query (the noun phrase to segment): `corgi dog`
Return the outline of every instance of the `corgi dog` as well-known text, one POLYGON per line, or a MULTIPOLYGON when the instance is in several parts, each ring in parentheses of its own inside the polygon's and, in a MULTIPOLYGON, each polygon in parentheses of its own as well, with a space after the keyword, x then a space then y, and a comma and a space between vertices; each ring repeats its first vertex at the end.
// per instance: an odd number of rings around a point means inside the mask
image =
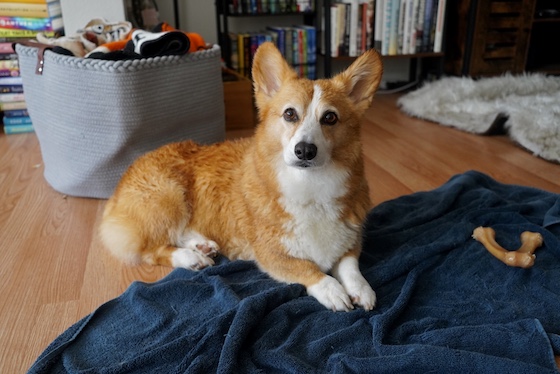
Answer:
POLYGON ((145 263, 198 270, 214 264, 212 258, 219 253, 231 259, 252 260, 265 272, 278 281, 305 285, 308 294, 333 311, 349 311, 356 305, 370 311, 376 305, 376 295, 359 270, 363 222, 371 207, 360 138, 360 122, 381 80, 382 66, 379 54, 373 50, 365 52, 344 71, 330 79, 311 80, 299 78, 272 42, 260 45, 255 55, 252 69, 253 85, 259 120, 254 137, 203 146, 187 141, 167 145, 141 156, 126 171, 106 205, 99 232, 105 246, 118 258, 130 264, 145 263))

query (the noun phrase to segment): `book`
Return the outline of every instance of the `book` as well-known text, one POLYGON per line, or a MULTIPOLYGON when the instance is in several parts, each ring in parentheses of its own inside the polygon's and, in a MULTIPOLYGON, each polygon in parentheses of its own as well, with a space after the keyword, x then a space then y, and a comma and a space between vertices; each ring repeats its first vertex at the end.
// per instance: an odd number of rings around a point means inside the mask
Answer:
POLYGON ((424 14, 423 31, 422 35, 421 52, 428 52, 429 48, 430 40, 430 36, 432 16, 432 12, 434 0, 425 0, 424 14))
POLYGON ((389 51, 389 47, 391 28, 393 8, 394 4, 394 0, 384 0, 383 2, 384 6, 383 10, 382 29, 382 49, 381 51, 382 55, 388 55, 389 51))
POLYGON ((59 0, 0 0, 0 3, 12 3, 14 2, 21 3, 42 4, 56 2, 61 1, 59 0))
POLYGON ((4 116, 3 121, 4 126, 24 125, 31 124, 31 119, 29 116, 21 117, 10 117, 4 116))
POLYGON ((20 30, 4 28, 0 28, 0 38, 8 38, 12 39, 21 38, 35 38, 38 33, 42 33, 48 37, 55 37, 58 33, 55 31, 49 31, 27 30, 20 30))
POLYGON ((62 12, 60 1, 54 1, 49 3, 29 3, 7 2, 0 2, 0 14, 3 16, 18 17, 43 18, 60 16, 62 12))
POLYGON ((23 87, 20 83, 20 85, 11 85, 3 84, 0 78, 0 94, 9 93, 23 93, 23 87))
POLYGON ((17 85, 21 86, 23 83, 22 78, 20 77, 11 77, 9 78, 4 78, 0 79, 0 85, 17 85))
POLYGON ((0 60, 17 60, 18 58, 17 54, 15 53, 0 53, 0 60))
POLYGON ((383 22, 384 6, 385 8, 384 2, 387 0, 376 0, 375 3, 374 26, 373 37, 373 47, 381 53, 382 49, 383 31, 383 22))
POLYGON ((7 54, 15 53, 15 52, 13 48, 13 43, 11 42, 0 42, 0 53, 7 54))
POLYGON ((416 15, 417 19, 416 22, 416 30, 415 53, 420 53, 423 47, 422 45, 423 41, 424 25, 425 16, 424 18, 426 0, 420 0, 419 2, 418 11, 416 15))
POLYGON ((27 109, 27 105, 25 101, 21 100, 22 101, 8 102, 0 102, 0 111, 17 110, 22 110, 27 109))
POLYGON ((438 53, 442 51, 443 30, 445 18, 446 0, 439 0, 436 23, 433 52, 438 53))
POLYGON ((336 40, 337 46, 336 45, 337 52, 336 56, 347 56, 346 44, 348 37, 349 18, 349 14, 348 10, 349 4, 338 3, 337 5, 338 9, 337 14, 337 36, 336 40))
POLYGON ((413 23, 414 4, 414 0, 403 0, 403 3, 405 3, 405 18, 403 34, 403 43, 402 54, 410 54, 411 37, 413 32, 412 30, 414 22, 413 23))
POLYGON ((13 110, 7 110, 3 111, 4 116, 7 117, 25 117, 29 116, 28 110, 26 109, 15 109, 13 110))
POLYGON ((398 26, 397 36, 398 34, 398 45, 397 54, 407 54, 407 43, 409 43, 410 27, 411 0, 402 0, 399 10, 398 26))
POLYGON ((411 16, 410 23, 411 21, 410 29, 410 33, 409 38, 410 36, 408 47, 408 54, 412 54, 416 52, 416 38, 417 38, 416 34, 418 18, 419 0, 413 0, 411 16))
POLYGON ((7 135, 23 133, 27 133, 34 132, 34 129, 32 124, 25 124, 23 125, 4 125, 4 133, 7 135))
POLYGON ((16 60, 0 60, 0 70, 4 70, 6 69, 10 70, 19 69, 19 62, 16 58, 16 60))
POLYGON ((50 31, 61 30, 63 27, 63 20, 61 16, 59 16, 52 18, 34 18, 18 17, 0 16, 0 28, 7 29, 19 30, 42 31, 50 31))
POLYGON ((390 21, 389 38, 388 55, 396 55, 398 48, 398 18, 400 7, 401 0, 390 0, 394 3, 391 9, 390 21))
POLYGON ((25 101, 24 94, 22 93, 0 93, 0 103, 8 103, 21 101, 25 101))
POLYGON ((304 46, 308 47, 306 48, 304 64, 312 64, 316 63, 317 45, 317 35, 315 27, 306 25, 298 25, 294 27, 302 29, 304 33, 303 37, 304 39, 304 46))
POLYGON ((358 22, 359 8, 359 4, 358 0, 341 0, 345 3, 349 5, 347 9, 349 13, 349 20, 348 41, 348 45, 347 47, 348 51, 347 55, 355 58, 358 54, 357 49, 358 44, 357 42, 358 22))
POLYGON ((20 72, 19 67, 15 68, 0 69, 0 78, 9 77, 16 77, 20 76, 20 72))
POLYGON ((331 4, 330 10, 326 10, 330 12, 330 41, 324 41, 330 43, 330 53, 331 57, 338 57, 338 44, 339 30, 338 15, 339 9, 337 4, 331 4))

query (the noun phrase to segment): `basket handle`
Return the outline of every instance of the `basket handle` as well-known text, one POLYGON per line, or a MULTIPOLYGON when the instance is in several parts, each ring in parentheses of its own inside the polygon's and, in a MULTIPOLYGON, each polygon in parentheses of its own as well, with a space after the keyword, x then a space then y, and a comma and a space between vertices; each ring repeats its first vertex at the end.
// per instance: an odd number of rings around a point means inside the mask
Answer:
POLYGON ((30 40, 21 41, 14 44, 14 51, 15 49, 15 44, 20 44, 29 47, 33 47, 38 49, 37 58, 37 62, 35 72, 38 75, 42 75, 44 66, 44 54, 45 50, 52 50, 53 46, 48 44, 32 41, 30 40))

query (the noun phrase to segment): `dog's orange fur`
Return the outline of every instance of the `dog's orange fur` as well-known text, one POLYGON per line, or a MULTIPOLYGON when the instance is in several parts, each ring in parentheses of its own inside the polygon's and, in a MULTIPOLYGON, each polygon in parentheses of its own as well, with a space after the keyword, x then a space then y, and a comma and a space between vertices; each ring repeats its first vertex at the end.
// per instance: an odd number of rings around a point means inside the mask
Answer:
MULTIPOLYGON (((338 260, 348 257, 358 259, 361 249, 361 226, 371 205, 364 170, 359 134, 361 117, 370 104, 381 79, 382 69, 379 55, 372 50, 359 57, 348 69, 330 80, 311 81, 299 78, 271 43, 265 43, 258 49, 253 66, 254 88, 260 123, 253 138, 200 147, 189 141, 167 145, 141 157, 127 170, 106 206, 100 230, 103 241, 113 254, 129 263, 145 263, 174 266, 173 253, 185 243, 179 240, 188 232, 195 232, 218 244, 220 253, 231 259, 253 260, 276 280, 302 284, 327 307, 338 310, 349 310, 352 306, 346 295, 339 295, 339 288, 345 290, 352 301, 370 310, 375 302, 375 295, 363 281, 354 281, 357 265, 350 266, 355 270, 348 271, 338 262, 320 266, 309 257, 296 255, 286 243, 299 242, 295 218, 285 207, 292 206, 305 212, 305 204, 325 205, 325 211, 331 212, 329 205, 336 204, 338 216, 334 223, 342 227, 349 236, 344 248, 332 249, 338 260), (320 104, 337 111, 338 123, 332 126, 313 123, 320 130, 329 150, 330 160, 323 168, 332 168, 334 174, 344 176, 342 194, 326 202, 307 202, 298 206, 290 196, 286 196, 280 185, 278 166, 285 147, 281 139, 292 139, 301 122, 287 122, 282 120, 286 103, 294 103, 299 108, 308 108, 313 99, 314 86, 321 91, 320 104), (324 273, 334 268, 343 288, 331 282, 331 277, 324 273)), ((211 244, 197 238, 195 251, 199 249, 203 256, 211 257, 214 252, 211 244)), ((306 227, 321 227, 322 216, 304 219, 306 227)), ((203 267, 213 262, 207 259, 190 267, 203 267)), ((309 235, 323 235, 309 231, 309 235)), ((303 186, 312 190, 316 186, 303 186)))

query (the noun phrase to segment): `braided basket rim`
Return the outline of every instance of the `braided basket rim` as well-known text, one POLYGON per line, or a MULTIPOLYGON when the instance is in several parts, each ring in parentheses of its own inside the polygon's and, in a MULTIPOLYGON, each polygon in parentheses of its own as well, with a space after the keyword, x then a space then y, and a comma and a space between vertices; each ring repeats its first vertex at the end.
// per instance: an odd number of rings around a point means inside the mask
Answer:
MULTIPOLYGON (((143 69, 176 64, 185 64, 214 58, 222 53, 219 45, 214 44, 211 48, 181 55, 158 56, 138 59, 116 60, 106 60, 71 56, 60 54, 47 49, 44 53, 45 69, 48 69, 48 64, 53 63, 71 68, 76 68, 89 70, 115 72, 120 72, 135 71, 143 69)), ((16 52, 24 56, 37 57, 38 52, 38 48, 20 44, 16 44, 16 52)))

